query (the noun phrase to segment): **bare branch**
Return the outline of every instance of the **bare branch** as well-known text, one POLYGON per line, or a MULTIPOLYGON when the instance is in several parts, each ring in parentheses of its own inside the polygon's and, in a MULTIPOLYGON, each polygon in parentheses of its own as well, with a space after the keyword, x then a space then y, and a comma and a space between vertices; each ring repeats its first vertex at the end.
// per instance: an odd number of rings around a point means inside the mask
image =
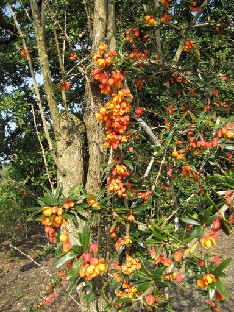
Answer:
POLYGON ((33 105, 31 105, 33 118, 35 130, 36 130, 37 137, 41 148, 43 160, 44 160, 45 170, 46 168, 46 175, 47 175, 51 188, 51 190, 54 194, 54 187, 50 177, 49 169, 47 168, 49 168, 46 158, 44 148, 40 137, 40 133, 39 133, 36 121, 34 108, 33 105))
POLYGON ((140 125, 145 131, 149 136, 155 146, 159 146, 160 148, 161 144, 161 143, 158 137, 156 136, 155 135, 152 130, 141 118, 137 118, 137 121, 140 125))

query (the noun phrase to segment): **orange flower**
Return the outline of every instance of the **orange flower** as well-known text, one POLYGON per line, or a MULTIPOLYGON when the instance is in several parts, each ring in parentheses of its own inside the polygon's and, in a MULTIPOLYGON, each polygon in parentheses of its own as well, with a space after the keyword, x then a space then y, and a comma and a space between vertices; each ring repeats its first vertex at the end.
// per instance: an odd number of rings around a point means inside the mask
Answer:
POLYGON ((48 217, 51 216, 52 212, 52 208, 50 207, 45 207, 43 208, 42 209, 42 213, 46 216, 48 217))
POLYGON ((70 53, 70 60, 75 60, 77 58, 77 54, 76 53, 72 53, 71 55, 70 53))
POLYGON ((183 257, 183 253, 180 249, 180 251, 176 251, 174 254, 174 260, 177 262, 181 261, 183 257))
POLYGON ((68 200, 63 206, 63 208, 67 209, 72 208, 73 208, 75 204, 73 200, 68 200))
POLYGON ((170 15, 166 13, 165 12, 162 18, 161 17, 161 22, 166 24, 169 23, 169 22, 171 19, 170 15))
POLYGON ((154 26, 156 24, 156 20, 151 16, 147 15, 143 18, 145 18, 145 23, 148 25, 154 26))
POLYGON ((201 278, 197 280, 197 286, 202 289, 207 289, 209 285, 210 284, 216 281, 216 279, 214 275, 212 274, 206 273, 208 274, 206 274, 201 278))
POLYGON ((215 246, 216 244, 215 238, 211 236, 209 237, 204 237, 200 238, 200 242, 203 247, 207 249, 213 247, 211 246, 215 246))

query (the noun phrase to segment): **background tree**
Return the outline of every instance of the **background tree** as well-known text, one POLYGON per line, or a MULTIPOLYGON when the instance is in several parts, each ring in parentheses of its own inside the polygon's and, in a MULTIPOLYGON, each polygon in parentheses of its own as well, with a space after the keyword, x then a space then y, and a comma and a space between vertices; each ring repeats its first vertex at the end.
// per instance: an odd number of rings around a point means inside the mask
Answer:
MULTIPOLYGON (((131 232, 135 247, 126 246, 126 254, 140 255, 142 261, 149 261, 148 249, 155 244, 171 256, 178 247, 178 241, 182 240, 188 250, 192 241, 203 235, 203 224, 211 225, 215 214, 224 203, 225 197, 219 198, 220 187, 224 187, 226 180, 219 181, 219 185, 213 184, 213 178, 221 174, 233 179, 229 170, 232 165, 233 147, 233 122, 232 43, 233 27, 231 3, 220 1, 174 2, 165 0, 146 2, 101 0, 89 1, 31 1, 2 2, 1 51, 5 73, 2 77, 3 85, 1 101, 4 105, 2 112, 2 124, 6 125, 12 113, 15 120, 23 121, 23 127, 16 123, 10 133, 18 133, 16 143, 12 144, 11 136, 4 134, 2 138, 11 142, 8 152, 15 162, 20 155, 12 157, 23 137, 28 142, 27 134, 35 128, 36 136, 29 136, 32 143, 36 137, 40 138, 37 152, 41 148, 46 175, 53 190, 53 173, 48 165, 50 153, 57 170, 57 182, 62 182, 65 194, 73 187, 85 188, 87 193, 96 195, 100 203, 89 197, 87 202, 83 199, 88 196, 85 192, 79 199, 82 203, 76 212, 88 220, 92 228, 99 223, 97 241, 103 245, 109 242, 107 233, 120 226, 128 238, 131 232), (113 118, 109 104, 115 95, 124 97, 126 108, 131 99, 131 113, 120 116, 118 120, 113 118), (196 227, 190 235, 185 232, 185 222, 196 227), (9 65, 6 53, 6 41, 11 48, 9 65), (116 177, 117 173, 124 178, 123 186, 116 177), (28 83, 32 84, 33 96, 28 90, 28 83), (29 118, 31 111, 35 121, 30 123, 29 118), (102 205, 103 213, 94 213, 102 205), (120 142, 126 134, 126 145, 120 142), (103 145, 106 140, 109 154, 103 145), (20 102, 20 108, 11 105, 20 102), (137 222, 129 225, 137 217, 137 222)), ((117 309, 118 304, 127 303, 121 308, 134 310, 141 301, 122 300, 120 292, 120 298, 110 303, 109 308, 117 309)), ((110 284, 107 277, 102 281, 97 279, 95 296, 117 284, 110 284)), ((111 260, 111 248, 116 244, 111 243, 101 251, 106 255, 106 261, 111 260)), ((137 276, 147 289, 151 289, 148 280, 137 276)), ((161 307, 165 308, 166 304, 154 286, 154 291, 159 296, 161 307)), ((227 225, 227 213, 222 210, 223 226, 227 225)), ((125 262, 124 254, 120 252, 116 257, 120 257, 120 263, 125 262)), ((78 258, 83 250, 73 248, 78 258)), ((51 197, 56 203, 58 193, 51 197)), ((227 210, 231 214, 231 207, 228 203, 227 210)), ((81 266, 80 258, 75 265, 81 266)), ((188 261, 191 269, 194 263, 188 261)), ((22 158, 28 162, 27 158, 21 154, 22 158)))

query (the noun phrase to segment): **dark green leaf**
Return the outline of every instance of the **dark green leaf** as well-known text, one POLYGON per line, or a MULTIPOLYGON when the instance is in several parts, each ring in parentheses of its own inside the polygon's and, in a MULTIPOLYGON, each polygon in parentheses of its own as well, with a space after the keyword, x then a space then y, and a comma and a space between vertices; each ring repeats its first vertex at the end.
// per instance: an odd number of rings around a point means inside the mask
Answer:
POLYGON ((137 292, 142 293, 140 292, 145 292, 150 286, 151 285, 151 281, 149 281, 139 284, 138 289, 137 287, 137 292))
POLYGON ((81 241, 82 242, 80 242, 84 249, 85 250, 87 250, 89 246, 90 242, 90 236, 91 234, 88 226, 85 224, 83 227, 81 237, 80 235, 81 241))
POLYGON ((56 264, 56 268, 58 268, 70 260, 76 257, 77 255, 77 253, 73 251, 71 251, 69 252, 58 260, 56 264))
POLYGON ((227 289, 226 288, 224 284, 218 279, 217 279, 215 283, 216 285, 216 290, 227 300, 229 296, 228 295, 227 289))
POLYGON ((231 263, 232 259, 233 258, 230 258, 226 259, 215 268, 212 272, 212 274, 219 276, 220 273, 231 263))

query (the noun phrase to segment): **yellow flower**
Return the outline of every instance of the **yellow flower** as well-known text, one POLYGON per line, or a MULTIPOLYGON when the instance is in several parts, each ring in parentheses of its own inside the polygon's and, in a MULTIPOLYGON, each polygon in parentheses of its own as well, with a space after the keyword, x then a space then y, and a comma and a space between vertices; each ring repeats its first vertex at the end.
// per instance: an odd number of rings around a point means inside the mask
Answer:
POLYGON ((215 238, 211 236, 209 237, 204 237, 200 238, 200 242, 203 247, 207 249, 213 247, 211 246, 215 246, 216 244, 215 238))
POLYGON ((50 207, 45 207, 43 208, 42 209, 42 213, 46 216, 48 217, 51 216, 52 212, 52 208, 50 207))
POLYGON ((210 284, 216 281, 216 279, 214 275, 212 274, 206 273, 208 274, 206 274, 201 278, 197 280, 197 286, 201 288, 202 289, 207 289, 209 285, 210 284))

